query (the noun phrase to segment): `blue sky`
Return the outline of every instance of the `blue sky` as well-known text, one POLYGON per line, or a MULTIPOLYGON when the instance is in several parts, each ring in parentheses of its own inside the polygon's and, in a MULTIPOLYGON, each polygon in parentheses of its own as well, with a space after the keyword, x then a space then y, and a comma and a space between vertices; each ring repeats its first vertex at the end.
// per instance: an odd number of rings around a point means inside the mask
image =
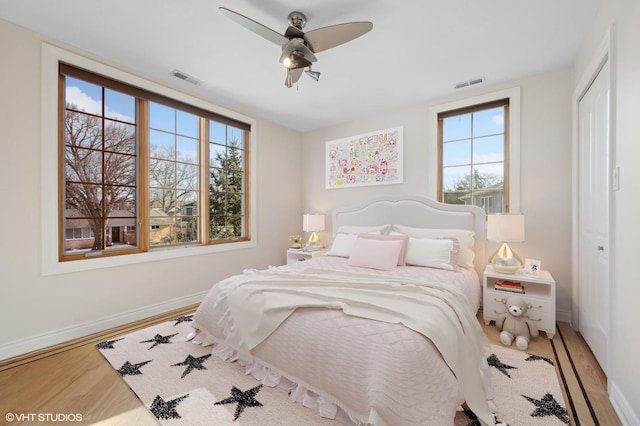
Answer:
POLYGON ((443 183, 445 188, 452 188, 455 183, 471 173, 470 163, 473 162, 475 169, 482 174, 502 175, 504 168, 504 107, 499 107, 481 111, 445 118, 443 125, 443 183))

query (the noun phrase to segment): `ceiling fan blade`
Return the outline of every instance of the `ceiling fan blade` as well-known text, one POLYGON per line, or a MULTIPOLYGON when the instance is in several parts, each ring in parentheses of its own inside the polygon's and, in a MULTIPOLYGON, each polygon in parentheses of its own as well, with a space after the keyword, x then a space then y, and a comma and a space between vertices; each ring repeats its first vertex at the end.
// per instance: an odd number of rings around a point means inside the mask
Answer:
POLYGON ((300 68, 296 69, 287 69, 287 76, 285 82, 285 86, 289 88, 294 84, 297 83, 303 73, 303 68, 300 68))
POLYGON ((289 39, 275 31, 263 25, 252 19, 224 7, 219 7, 219 9, 224 15, 246 28, 260 36, 278 45, 283 46, 290 41, 289 39))
POLYGON ((350 22, 316 29, 305 33, 304 38, 311 50, 316 53, 332 48, 350 41, 363 35, 370 31, 373 27, 372 22, 350 22))

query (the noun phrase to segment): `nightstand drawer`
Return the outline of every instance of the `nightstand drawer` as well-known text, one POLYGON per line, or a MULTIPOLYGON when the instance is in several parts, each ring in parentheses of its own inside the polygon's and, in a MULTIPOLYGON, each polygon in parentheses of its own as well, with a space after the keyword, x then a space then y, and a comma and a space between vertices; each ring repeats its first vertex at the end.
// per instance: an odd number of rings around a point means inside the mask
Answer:
MULTIPOLYGON (((506 304, 502 301, 506 301, 508 296, 515 293, 500 292, 494 291, 489 291, 485 294, 488 296, 488 300, 483 303, 483 309, 485 317, 494 320, 501 314, 507 312, 506 304)), ((549 317, 554 308, 552 302, 548 300, 541 300, 537 298, 529 297, 525 294, 520 296, 531 306, 526 313, 527 317, 537 323, 549 317)))

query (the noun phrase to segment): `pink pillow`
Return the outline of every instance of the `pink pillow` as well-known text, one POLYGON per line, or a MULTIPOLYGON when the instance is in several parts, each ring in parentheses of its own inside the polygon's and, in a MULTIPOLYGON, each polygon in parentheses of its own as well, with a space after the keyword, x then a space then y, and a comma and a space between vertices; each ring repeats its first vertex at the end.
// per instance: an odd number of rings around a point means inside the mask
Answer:
POLYGON ((349 265, 357 267, 362 267, 387 271, 396 269, 398 261, 404 242, 401 240, 383 240, 363 238, 357 238, 352 250, 349 260, 349 265))
POLYGON ((407 245, 409 240, 409 236, 404 234, 394 235, 381 235, 363 234, 359 234, 358 238, 372 239, 379 240, 398 240, 403 241, 402 247, 399 255, 397 265, 400 266, 406 266, 405 260, 405 256, 407 245))

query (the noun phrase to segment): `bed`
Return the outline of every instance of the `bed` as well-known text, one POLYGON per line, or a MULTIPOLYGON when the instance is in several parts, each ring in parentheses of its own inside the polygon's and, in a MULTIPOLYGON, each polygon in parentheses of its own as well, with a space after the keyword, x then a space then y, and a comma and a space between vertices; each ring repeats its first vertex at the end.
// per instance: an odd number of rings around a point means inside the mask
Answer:
POLYGON ((344 424, 367 425, 451 425, 456 412, 463 403, 474 412, 483 424, 494 424, 490 401, 492 396, 483 349, 487 343, 475 315, 480 303, 480 277, 484 267, 485 213, 479 207, 441 204, 422 197, 398 197, 373 200, 361 205, 336 209, 332 215, 333 240, 326 255, 292 265, 247 271, 216 283, 209 292, 194 315, 195 343, 212 346, 212 353, 223 359, 240 362, 248 372, 268 386, 281 386, 289 389, 292 399, 344 424))

